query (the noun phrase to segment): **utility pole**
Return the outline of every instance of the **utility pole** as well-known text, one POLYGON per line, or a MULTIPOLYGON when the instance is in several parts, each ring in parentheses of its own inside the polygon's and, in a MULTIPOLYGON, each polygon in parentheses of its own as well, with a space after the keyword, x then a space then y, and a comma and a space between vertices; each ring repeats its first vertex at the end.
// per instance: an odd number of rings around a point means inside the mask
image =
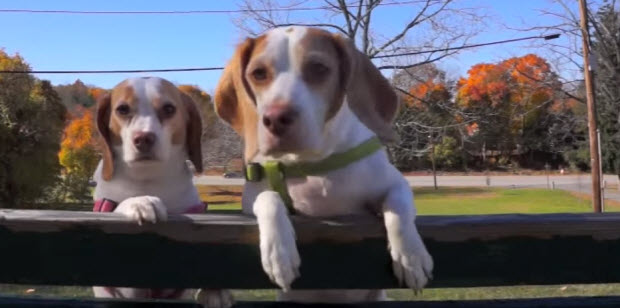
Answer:
POLYGON ((584 77, 585 81, 587 105, 590 151, 590 160, 592 183, 592 200, 594 212, 600 213, 602 209, 601 186, 601 168, 599 156, 599 145, 597 133, 597 121, 593 85, 592 74, 590 62, 590 52, 589 43, 590 41, 588 27, 588 17, 586 0, 579 0, 579 5, 581 21, 582 40, 584 65, 584 77))

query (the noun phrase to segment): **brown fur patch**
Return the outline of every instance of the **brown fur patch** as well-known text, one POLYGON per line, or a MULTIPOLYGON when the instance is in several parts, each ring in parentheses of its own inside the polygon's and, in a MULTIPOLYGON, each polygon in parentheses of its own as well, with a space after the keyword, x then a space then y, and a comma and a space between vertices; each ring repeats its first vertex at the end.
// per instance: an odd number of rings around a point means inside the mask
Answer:
POLYGON ((329 104, 325 117, 326 121, 330 120, 340 109, 344 100, 346 84, 345 76, 349 75, 348 61, 343 61, 343 56, 340 50, 334 43, 332 34, 326 31, 314 28, 308 28, 305 36, 295 48, 295 52, 298 59, 302 59, 301 64, 301 69, 304 79, 310 87, 317 93, 325 99, 329 104), (317 74, 311 69, 312 62, 318 62, 325 66, 330 70, 330 74, 316 76, 317 74))
POLYGON ((186 111, 187 111, 187 118, 185 131, 186 133, 186 147, 189 159, 191 160, 195 168, 196 173, 203 173, 203 169, 201 139, 202 133, 202 124, 201 117, 195 103, 190 96, 184 93, 180 92, 181 98, 186 111))
POLYGON ((339 35, 333 35, 333 41, 343 56, 342 61, 348 63, 342 68, 350 67, 349 72, 345 79, 347 101, 352 110, 364 124, 372 130, 385 142, 393 142, 397 137, 391 126, 398 110, 399 102, 398 97, 389 82, 374 65, 368 57, 359 51, 349 39, 339 35))
POLYGON ((108 181, 112 178, 114 170, 114 156, 111 146, 111 134, 109 126, 110 125, 111 99, 109 94, 101 96, 97 103, 97 127, 102 140, 102 158, 103 162, 102 171, 102 176, 103 180, 108 181))
POLYGON ((151 103, 152 107, 160 113, 161 108, 168 103, 173 104, 177 110, 175 114, 171 118, 165 119, 162 117, 159 118, 163 125, 168 126, 172 129, 172 144, 178 145, 186 142, 187 124, 190 119, 189 114, 188 107, 183 100, 183 95, 177 87, 171 83, 165 80, 161 80, 160 97, 152 99, 151 103))
POLYGON ((244 139, 244 157, 246 161, 252 158, 257 151, 257 133, 258 117, 254 100, 254 95, 246 77, 246 69, 251 57, 261 53, 264 49, 266 44, 264 35, 255 39, 249 38, 237 46, 235 53, 232 58, 226 66, 217 86, 214 97, 216 113, 234 129, 244 139))

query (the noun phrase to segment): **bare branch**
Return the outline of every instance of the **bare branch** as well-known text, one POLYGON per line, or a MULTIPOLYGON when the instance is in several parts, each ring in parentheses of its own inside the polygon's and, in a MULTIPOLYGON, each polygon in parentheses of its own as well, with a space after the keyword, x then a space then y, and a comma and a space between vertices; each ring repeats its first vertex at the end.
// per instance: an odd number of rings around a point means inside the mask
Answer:
POLYGON ((323 27, 332 28, 346 35, 348 35, 347 30, 344 29, 338 26, 333 24, 321 23, 284 23, 282 24, 277 24, 272 27, 276 28, 274 27, 296 26, 300 26, 319 27, 323 27))

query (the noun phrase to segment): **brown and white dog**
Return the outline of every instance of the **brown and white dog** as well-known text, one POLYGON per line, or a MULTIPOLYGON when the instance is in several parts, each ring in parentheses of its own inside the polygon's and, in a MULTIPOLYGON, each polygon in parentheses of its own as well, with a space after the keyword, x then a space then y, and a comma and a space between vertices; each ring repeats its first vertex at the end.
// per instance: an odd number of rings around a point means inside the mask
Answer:
MULTIPOLYGON (((215 104, 218 115, 232 126, 244 139, 246 163, 273 160, 289 163, 321 160, 335 153, 344 152, 375 136, 387 142, 395 138, 391 123, 398 109, 398 98, 389 83, 367 57, 356 49, 350 40, 319 29, 300 27, 275 28, 260 37, 247 39, 237 47, 235 54, 226 67, 215 93, 215 104)), ((381 213, 385 224, 394 273, 400 281, 416 291, 423 288, 431 276, 433 262, 423 243, 414 223, 416 212, 410 187, 399 171, 389 163, 387 152, 380 150, 343 168, 331 171, 323 175, 287 179, 288 190, 296 212, 302 215, 321 217, 370 213, 381 213)), ((379 300, 385 297, 381 290, 314 291, 290 291, 290 285, 299 274, 300 260, 296 246, 294 231, 281 196, 268 188, 267 183, 263 182, 246 182, 242 198, 243 212, 255 214, 259 226, 261 258, 263 269, 271 279, 284 290, 278 299, 313 302, 337 302, 379 300)))
MULTIPOLYGON (((202 127, 200 115, 192 99, 180 91, 170 82, 160 78, 145 77, 128 79, 115 86, 111 93, 101 98, 97 105, 97 126, 103 140, 103 158, 95 172, 94 179, 97 183, 94 194, 95 204, 94 211, 122 213, 140 224, 166 221, 168 214, 197 213, 204 212, 205 208, 192 181, 192 174, 186 162, 191 160, 197 172, 202 172, 201 137, 202 127)), ((95 297, 138 298, 183 298, 189 295, 189 290, 93 287, 95 297)), ((207 307, 227 307, 231 305, 232 299, 228 291, 216 290, 201 290, 197 297, 198 301, 207 307)))

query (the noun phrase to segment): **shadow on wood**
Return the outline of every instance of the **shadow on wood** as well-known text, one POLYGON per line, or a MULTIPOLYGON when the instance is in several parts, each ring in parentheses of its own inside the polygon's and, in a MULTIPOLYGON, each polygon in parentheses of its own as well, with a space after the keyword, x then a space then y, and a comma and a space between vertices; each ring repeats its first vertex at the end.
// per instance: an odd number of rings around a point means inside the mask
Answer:
MULTIPOLYGON (((241 289, 274 288, 261 269, 258 250, 257 226, 253 218, 240 215, 184 215, 171 217, 169 222, 141 227, 114 213, 67 212, 59 211, 21 211, 1 210, 0 215, 0 263, 7 264, 0 273, 0 283, 79 285, 107 285, 145 287, 204 287, 241 289)), ((417 224, 435 261, 436 269, 431 287, 455 287, 620 282, 620 214, 554 214, 550 215, 507 215, 419 217, 417 224)), ((315 220, 296 217, 294 221, 302 260, 301 277, 293 283, 293 288, 399 288, 392 274, 382 223, 377 219, 352 217, 332 220, 315 220)))

